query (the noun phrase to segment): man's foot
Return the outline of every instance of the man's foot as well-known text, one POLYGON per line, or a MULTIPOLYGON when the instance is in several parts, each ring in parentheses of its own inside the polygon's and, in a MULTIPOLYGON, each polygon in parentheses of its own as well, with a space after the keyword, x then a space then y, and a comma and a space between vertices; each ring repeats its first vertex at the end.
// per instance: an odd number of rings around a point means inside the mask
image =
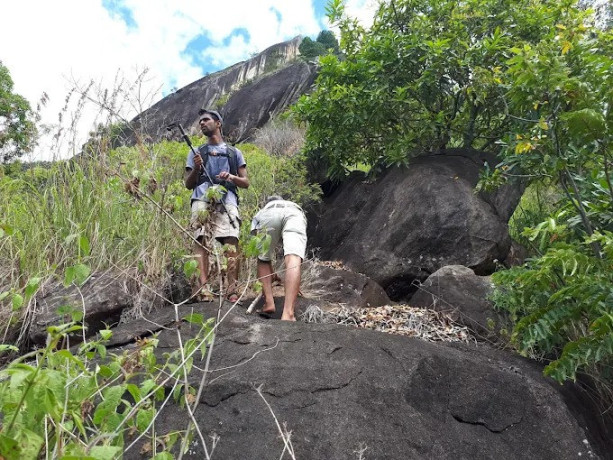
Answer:
POLYGON ((282 315, 281 320, 284 321, 291 321, 295 322, 296 320, 295 316, 294 315, 288 316, 290 315, 282 315))
POLYGON ((231 293, 227 295, 226 299, 231 303, 235 304, 242 305, 242 303, 238 294, 236 293, 231 293))

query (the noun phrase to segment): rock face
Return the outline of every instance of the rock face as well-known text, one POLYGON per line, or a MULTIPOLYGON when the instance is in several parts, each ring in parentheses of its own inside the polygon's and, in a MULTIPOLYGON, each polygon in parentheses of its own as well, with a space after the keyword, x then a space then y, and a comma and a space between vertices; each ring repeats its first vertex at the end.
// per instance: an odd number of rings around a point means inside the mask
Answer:
MULTIPOLYGON (((219 109, 224 119, 224 132, 228 134, 233 133, 236 137, 230 141, 243 140, 247 134, 264 125, 272 116, 281 112, 299 96, 310 88, 314 80, 316 72, 314 67, 298 60, 298 48, 303 38, 298 36, 291 40, 274 45, 250 59, 236 64, 226 69, 204 77, 168 95, 132 120, 133 129, 154 141, 167 136, 166 126, 174 122, 181 123, 187 132, 200 133, 197 125, 199 108, 216 108, 222 98, 227 98, 219 109)), ((134 132, 125 133, 124 142, 130 144, 137 140, 134 132)))
POLYGON ((443 267, 428 277, 426 281, 418 286, 418 290, 410 299, 411 306, 432 309, 445 313, 455 321, 466 326, 478 336, 484 338, 493 338, 504 322, 503 316, 496 312, 488 298, 492 291, 493 286, 489 276, 477 276, 472 269, 457 265, 443 267))
POLYGON ((503 260, 509 252, 510 241, 507 222, 521 195, 521 185, 506 186, 489 195, 473 193, 480 169, 485 161, 494 165, 495 158, 482 152, 459 150, 449 150, 440 155, 423 156, 414 160, 408 168, 390 168, 373 182, 365 181, 363 175, 355 175, 335 190, 311 216, 309 242, 312 247, 319 248, 321 259, 343 261, 348 267, 373 279, 383 286, 393 300, 404 298, 411 292, 411 283, 415 280, 422 280, 445 265, 465 265, 481 275, 491 273, 497 260, 503 260))
MULTIPOLYGON (((523 359, 492 349, 445 345, 336 325, 294 324, 231 313, 220 327, 212 357, 209 382, 195 415, 206 442, 219 435, 215 458, 280 458, 283 444, 272 414, 292 432, 291 441, 297 458, 318 459, 529 458, 554 458, 558 459, 595 458, 581 416, 566 405, 559 389, 544 378, 539 367, 523 359), (254 388, 260 387, 270 409, 254 388)), ((160 434, 186 429, 188 420, 185 410, 170 402, 156 422, 156 428, 160 434)), ((178 345, 175 331, 160 332, 158 353, 173 351, 178 345)), ((186 458, 204 458, 200 441, 193 441, 186 458)), ((141 456, 138 445, 123 457, 136 460, 141 456)), ((196 372, 189 376, 191 385, 197 386, 201 376, 196 372)), ((189 336, 190 326, 184 323, 180 332, 189 336)), ((132 324, 124 326, 133 334, 136 326, 132 324)), ((193 365, 202 367, 205 362, 198 359, 193 365)))
POLYGON ((46 287, 37 297, 37 307, 29 332, 29 339, 31 343, 40 346, 45 344, 47 336, 47 327, 64 323, 71 321, 71 312, 83 313, 83 320, 87 328, 86 332, 88 336, 94 335, 105 324, 112 325, 118 322, 123 311, 134 305, 133 294, 129 287, 129 279, 121 274, 101 273, 90 277, 88 281, 79 289, 73 286, 65 287, 58 283, 46 287), (65 314, 57 313, 60 308, 64 308, 65 314))
POLYGON ((317 73, 315 65, 301 61, 296 62, 272 74, 264 76, 254 83, 246 85, 232 94, 221 110, 224 118, 224 133, 231 142, 242 142, 253 137, 254 131, 263 126, 271 119, 283 112, 313 86, 317 73))
MULTIPOLYGON (((308 278, 303 277, 302 289, 310 299, 315 299, 322 302, 324 308, 328 306, 333 308, 343 304, 352 308, 375 307, 389 304, 390 300, 386 293, 380 285, 369 278, 363 275, 333 264, 307 262, 304 273, 308 274, 308 278)), ((308 300, 301 302, 306 304, 308 300)))

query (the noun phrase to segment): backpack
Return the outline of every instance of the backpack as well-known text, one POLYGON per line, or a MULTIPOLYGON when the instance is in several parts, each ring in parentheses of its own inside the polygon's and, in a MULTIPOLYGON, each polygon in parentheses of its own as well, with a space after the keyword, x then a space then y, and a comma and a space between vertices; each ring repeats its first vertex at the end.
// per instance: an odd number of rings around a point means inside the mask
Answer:
MULTIPOLYGON (((216 156, 227 157, 228 159, 230 170, 230 174, 238 176, 237 151, 235 147, 227 145, 226 153, 220 153, 216 156)), ((219 184, 223 183, 223 186, 234 193, 237 199, 237 205, 239 202, 239 198, 238 189, 236 185, 230 182, 223 181, 219 181, 212 177, 214 184, 219 184)), ((208 144, 205 144, 199 147, 198 152, 201 156, 203 160, 203 168, 206 168, 209 156, 208 151, 208 144)), ((198 183, 200 185, 206 182, 210 182, 206 174, 201 172, 198 183)))

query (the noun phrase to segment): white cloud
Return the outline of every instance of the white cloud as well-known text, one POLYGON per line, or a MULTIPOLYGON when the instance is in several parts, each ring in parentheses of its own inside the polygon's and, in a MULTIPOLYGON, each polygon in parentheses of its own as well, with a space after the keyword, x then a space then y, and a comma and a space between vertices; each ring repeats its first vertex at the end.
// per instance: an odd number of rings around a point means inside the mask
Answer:
MULTIPOLYGON (((43 124, 57 124, 57 115, 64 104, 64 98, 75 81, 85 86, 91 79, 111 89, 118 72, 131 79, 142 69, 151 69, 143 93, 148 94, 161 87, 166 93, 173 87, 182 87, 202 77, 204 73, 184 51, 190 41, 204 33, 214 45, 201 51, 219 70, 247 58, 251 54, 298 35, 316 35, 322 27, 315 19, 311 0, 227 0, 219 4, 190 0, 124 0, 121 5, 130 10, 137 27, 128 27, 119 15, 110 15, 102 5, 102 0, 18 0, 2 6, 3 25, 0 29, 0 42, 4 46, 0 58, 8 68, 15 83, 15 91, 26 97, 34 107, 44 91, 49 97, 48 107, 42 112, 43 124), (233 33, 237 29, 246 29, 248 37, 233 33)), ((50 152, 48 140, 32 155, 32 159, 51 159, 72 156, 76 151, 68 151, 64 144, 58 152, 50 152)), ((91 108, 86 111, 78 131, 77 149, 85 140, 95 118, 95 110, 91 108)), ((130 118, 139 112, 135 109, 126 111, 125 116, 130 118)), ((352 14, 359 10, 359 6, 350 10, 352 14)))

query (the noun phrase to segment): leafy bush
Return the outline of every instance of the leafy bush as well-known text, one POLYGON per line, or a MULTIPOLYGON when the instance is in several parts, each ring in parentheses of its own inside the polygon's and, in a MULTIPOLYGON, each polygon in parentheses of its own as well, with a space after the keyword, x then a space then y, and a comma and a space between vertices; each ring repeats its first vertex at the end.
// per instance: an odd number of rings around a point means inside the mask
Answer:
POLYGON ((516 345, 525 353, 545 354, 552 360, 544 372, 559 381, 576 378, 578 372, 588 372, 600 385, 606 398, 611 399, 613 378, 610 365, 613 360, 613 304, 612 277, 613 188, 611 180, 611 132, 613 120, 609 101, 613 100, 613 37, 610 31, 598 30, 591 25, 592 16, 576 9, 570 1, 562 5, 556 15, 556 24, 535 43, 512 48, 506 71, 499 78, 507 96, 506 105, 512 123, 500 142, 502 161, 486 182, 498 184, 517 174, 554 185, 559 192, 550 217, 524 230, 522 236, 532 242, 540 254, 521 267, 495 274, 493 279, 497 285, 496 305, 511 312, 517 322, 513 335, 516 345))
POLYGON ((7 67, 0 62, 0 163, 7 163, 12 159, 17 158, 30 151, 36 140, 37 131, 34 119, 36 119, 27 100, 23 97, 13 92, 13 88, 14 84, 7 67))
POLYGON ((566 22, 566 9, 572 9, 569 2, 518 0, 474 0, 463 2, 451 0, 402 0, 382 4, 375 16, 373 26, 368 30, 345 14, 343 2, 336 0, 330 4, 330 20, 341 30, 340 47, 345 59, 329 55, 320 59, 321 66, 315 91, 302 97, 294 109, 301 120, 308 122, 307 150, 328 156, 331 176, 343 176, 347 166, 360 163, 372 166, 379 164, 405 164, 410 157, 423 152, 458 146, 492 149, 498 139, 506 133, 511 122, 505 102, 502 76, 511 64, 507 62, 512 48, 532 45, 555 31, 557 22, 566 22))
MULTIPOLYGON (((157 344, 156 337, 140 341, 137 346, 119 355, 109 354, 104 344, 111 338, 111 330, 101 330, 99 339, 81 344, 75 352, 58 348, 60 341, 65 341, 70 333, 79 331, 82 327, 72 323, 51 327, 47 346, 15 360, 0 371, 0 412, 4 418, 0 431, 0 455, 7 460, 46 458, 87 458, 103 460, 119 458, 130 447, 124 444, 126 432, 154 443, 157 435, 154 422, 166 396, 165 386, 172 389, 170 395, 185 405, 193 401, 196 388, 185 386, 197 353, 203 358, 212 333, 211 322, 192 315, 186 320, 197 325, 199 332, 183 346, 166 356, 165 362, 158 362, 154 350, 157 344)), ((178 434, 164 433, 164 450, 170 450, 178 439, 178 434)), ((5 351, 12 347, 1 345, 0 350, 5 351)))

